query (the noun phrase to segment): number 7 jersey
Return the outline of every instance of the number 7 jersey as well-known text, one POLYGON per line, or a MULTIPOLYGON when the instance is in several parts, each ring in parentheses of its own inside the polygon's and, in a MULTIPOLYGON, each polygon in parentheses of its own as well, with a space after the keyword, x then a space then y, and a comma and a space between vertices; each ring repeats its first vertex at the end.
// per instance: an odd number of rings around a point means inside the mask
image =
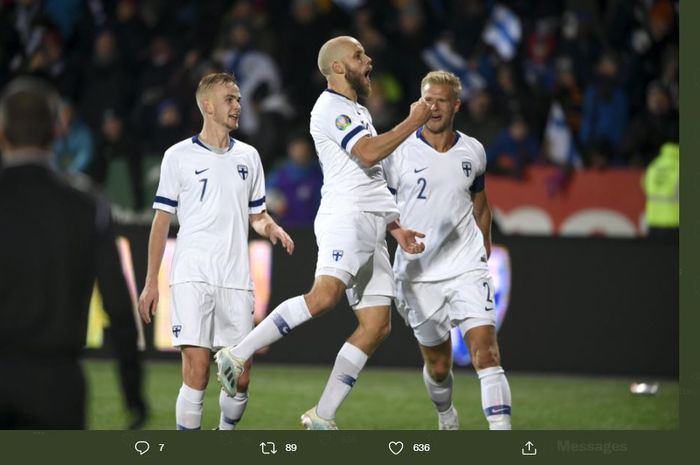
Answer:
POLYGON ((486 156, 482 145, 475 139, 457 131, 455 143, 446 153, 437 152, 423 137, 421 128, 403 142, 383 163, 389 189, 396 195, 402 225, 425 234, 425 252, 416 255, 406 254, 398 247, 394 262, 395 279, 405 281, 439 281, 457 276, 467 271, 478 269, 487 269, 486 254, 482 234, 474 218, 471 194, 484 190, 484 175, 486 167, 486 156))
POLYGON ((257 150, 249 145, 231 138, 228 149, 223 154, 212 151, 195 136, 171 146, 165 153, 161 167, 161 175, 153 207, 177 215, 180 223, 172 269, 171 284, 186 282, 203 282, 220 287, 253 290, 249 269, 248 241, 249 215, 265 211, 265 185, 263 169, 257 150))

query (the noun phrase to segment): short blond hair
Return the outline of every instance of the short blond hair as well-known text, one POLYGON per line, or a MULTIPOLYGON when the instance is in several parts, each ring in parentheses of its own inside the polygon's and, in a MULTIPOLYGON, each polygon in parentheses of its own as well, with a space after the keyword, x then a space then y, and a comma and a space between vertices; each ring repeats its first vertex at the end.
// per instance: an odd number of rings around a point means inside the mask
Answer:
POLYGON ((446 85, 452 88, 454 98, 458 100, 460 99, 462 87, 459 78, 454 74, 450 72, 442 70, 429 72, 421 81, 421 94, 424 87, 429 84, 434 85, 446 85))
POLYGON ((231 83, 237 86, 237 81, 234 75, 229 73, 221 72, 219 73, 211 73, 204 76, 199 83, 196 92, 196 101, 201 113, 204 114, 203 103, 203 96, 217 85, 231 83))

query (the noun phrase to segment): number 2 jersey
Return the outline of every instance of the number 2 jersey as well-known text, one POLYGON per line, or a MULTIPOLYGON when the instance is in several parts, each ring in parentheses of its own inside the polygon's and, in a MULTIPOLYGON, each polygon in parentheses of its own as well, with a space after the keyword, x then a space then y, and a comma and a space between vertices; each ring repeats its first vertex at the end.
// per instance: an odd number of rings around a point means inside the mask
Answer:
POLYGON ((422 127, 403 142, 383 163, 389 189, 396 194, 402 226, 425 233, 425 252, 415 255, 407 254, 399 247, 396 252, 394 263, 395 278, 404 281, 438 281, 454 277, 470 270, 487 269, 486 254, 482 234, 473 215, 471 194, 484 190, 484 174, 486 167, 486 156, 482 145, 475 139, 457 131, 455 144, 445 153, 438 152, 422 137, 422 127))
POLYGON ((257 149, 231 137, 228 149, 225 153, 216 153, 205 146, 196 135, 170 147, 165 153, 161 167, 161 176, 153 207, 177 215, 180 225, 172 267, 171 284, 186 282, 203 282, 220 287, 253 290, 250 276, 248 246, 249 215, 265 211, 265 185, 263 169, 257 149))

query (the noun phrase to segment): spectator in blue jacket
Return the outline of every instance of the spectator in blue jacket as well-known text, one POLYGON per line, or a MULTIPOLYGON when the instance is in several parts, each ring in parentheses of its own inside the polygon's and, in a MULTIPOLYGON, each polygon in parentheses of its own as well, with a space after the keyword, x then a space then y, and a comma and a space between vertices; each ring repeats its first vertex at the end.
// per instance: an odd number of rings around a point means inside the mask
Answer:
POLYGON ((583 118, 580 134, 580 139, 588 164, 597 167, 602 167, 620 162, 620 154, 619 149, 628 119, 628 98, 625 90, 619 80, 619 67, 616 57, 610 52, 602 55, 598 63, 596 79, 586 88, 583 106, 583 118))
POLYGON ((281 224, 287 227, 309 226, 313 224, 320 203, 323 180, 322 171, 314 155, 312 145, 307 136, 293 136, 287 146, 288 157, 281 165, 272 171, 267 180, 267 206, 270 212, 276 216, 281 224))

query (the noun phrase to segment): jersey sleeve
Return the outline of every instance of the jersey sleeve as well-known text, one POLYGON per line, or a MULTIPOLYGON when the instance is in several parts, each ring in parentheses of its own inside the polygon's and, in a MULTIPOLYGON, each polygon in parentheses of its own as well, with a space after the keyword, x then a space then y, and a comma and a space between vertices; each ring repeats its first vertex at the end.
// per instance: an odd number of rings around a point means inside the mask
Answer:
POLYGON ((255 214, 260 213, 266 210, 266 205, 265 201, 266 197, 265 184, 265 178, 262 164, 258 153, 255 151, 253 155, 254 175, 250 186, 249 199, 249 214, 255 214))
POLYGON ((175 158, 172 153, 166 153, 161 164, 160 178, 153 206, 153 208, 165 211, 172 214, 176 212, 178 205, 179 194, 181 189, 181 185, 177 170, 177 163, 175 158))
POLYGON ((476 172, 476 176, 469 190, 474 193, 482 192, 485 188, 485 176, 487 161, 485 151, 483 145, 475 139, 471 139, 474 141, 475 149, 479 162, 478 167, 476 172))
POLYGON ((354 146, 362 137, 372 135, 368 128, 361 124, 361 120, 355 109, 349 104, 339 103, 328 107, 329 108, 323 113, 322 129, 325 134, 342 148, 346 152, 350 154, 354 146))
POLYGON ((390 192, 394 195, 396 195, 398 191, 399 185, 399 166, 398 166, 400 158, 396 155, 396 151, 386 158, 381 162, 385 179, 390 192))

